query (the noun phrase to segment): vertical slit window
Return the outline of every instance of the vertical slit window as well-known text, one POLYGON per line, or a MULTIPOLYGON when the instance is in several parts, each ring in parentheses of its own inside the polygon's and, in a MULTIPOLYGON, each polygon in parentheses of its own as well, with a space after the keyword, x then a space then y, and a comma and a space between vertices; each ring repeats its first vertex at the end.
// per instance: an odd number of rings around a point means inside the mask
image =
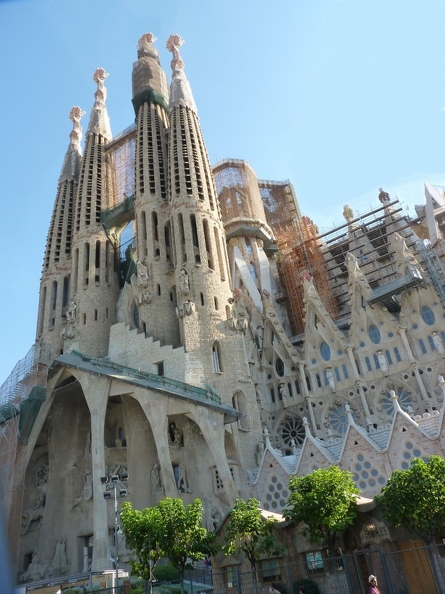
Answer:
POLYGON ((217 253, 219 269, 221 280, 225 280, 225 276, 224 265, 222 256, 221 252, 221 248, 219 240, 218 232, 216 227, 214 227, 214 231, 215 243, 217 251, 217 253))
POLYGON ((213 344, 212 349, 212 355, 214 370, 217 374, 218 373, 222 372, 221 361, 220 352, 220 348, 219 344, 216 340, 213 344))
POLYGON ((204 235, 206 251, 208 268, 213 270, 214 268, 212 248, 210 237, 208 220, 204 219, 203 224, 204 235))
POLYGON ((201 259, 199 249, 199 245, 198 234, 196 217, 193 213, 190 218, 192 234, 192 238, 194 253, 195 264, 199 264, 201 263, 201 259))

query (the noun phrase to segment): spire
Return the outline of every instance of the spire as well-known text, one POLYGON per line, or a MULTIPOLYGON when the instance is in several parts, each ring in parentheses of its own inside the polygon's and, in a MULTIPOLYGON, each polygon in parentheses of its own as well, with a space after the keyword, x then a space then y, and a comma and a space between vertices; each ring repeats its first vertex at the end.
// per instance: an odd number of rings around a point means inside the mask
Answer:
POLYGON ((69 181, 78 177, 78 175, 81 156, 81 149, 80 145, 82 137, 82 128, 80 124, 80 120, 85 114, 79 106, 75 106, 70 110, 69 118, 73 123, 73 127, 70 134, 70 143, 66 152, 59 180, 60 183, 65 180, 69 181))
POLYGON ((166 46, 169 51, 173 53, 173 58, 171 62, 171 67, 173 72, 170 90, 170 101, 169 108, 172 109, 177 105, 181 105, 188 107, 196 113, 197 113, 197 109, 191 90, 190 85, 186 77, 184 70, 184 62, 183 62, 178 49, 183 45, 184 42, 179 35, 175 34, 169 37, 166 46))
POLYGON ((97 89, 95 93, 95 102, 91 112, 87 133, 87 135, 94 133, 99 134, 109 141, 112 137, 109 119, 105 103, 107 92, 103 81, 110 75, 102 68, 97 68, 93 76, 93 80, 97 83, 97 89))
POLYGON ((137 116, 140 105, 146 102, 152 102, 160 105, 167 110, 169 93, 168 88, 167 76, 161 67, 158 53, 153 44, 156 40, 153 34, 148 32, 139 39, 137 51, 138 60, 133 64, 132 81, 133 98, 132 101, 137 116))

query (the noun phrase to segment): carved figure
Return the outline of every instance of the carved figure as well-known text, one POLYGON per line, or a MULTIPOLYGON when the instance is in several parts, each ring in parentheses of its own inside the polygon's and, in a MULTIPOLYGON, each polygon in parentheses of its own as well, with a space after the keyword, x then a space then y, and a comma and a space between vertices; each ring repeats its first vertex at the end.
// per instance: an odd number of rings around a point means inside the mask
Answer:
POLYGON ((159 493, 163 493, 164 491, 161 478, 159 465, 156 461, 151 471, 150 470, 151 488, 151 494, 159 493))
POLYGON ((331 389, 334 391, 336 387, 335 384, 334 376, 331 369, 327 367, 326 372, 326 378, 331 389))
POLYGON ((388 366, 386 358, 383 353, 382 351, 378 351, 377 354, 378 362, 379 360, 380 369, 384 372, 388 371, 388 366))
POLYGON ((188 293, 190 289, 189 284, 189 278, 187 273, 185 269, 182 269, 180 273, 180 277, 179 281, 180 287, 182 294, 186 294, 188 293))
POLYGON ((35 581, 44 578, 46 571, 46 565, 40 564, 38 558, 37 554, 35 551, 32 556, 31 562, 25 572, 19 575, 19 581, 22 583, 30 581, 35 581))
POLYGON ((178 448, 183 446, 182 433, 176 426, 176 425, 173 421, 169 426, 169 430, 168 437, 169 445, 172 447, 178 448))
POLYGON ((42 489, 38 488, 37 492, 37 496, 32 507, 25 509, 22 515, 22 524, 23 530, 22 534, 24 534, 31 529, 31 525, 35 522, 39 522, 35 528, 39 528, 41 526, 43 519, 45 503, 45 494, 42 489))
POLYGON ((212 530, 215 531, 218 527, 220 524, 222 520, 222 514, 219 508, 215 505, 213 506, 212 507, 211 514, 212 530))
POLYGON ((71 301, 67 311, 66 316, 67 322, 71 324, 75 322, 76 318, 76 312, 77 306, 75 302, 71 301))
POLYGON ((148 286, 149 282, 148 271, 146 266, 139 260, 138 259, 137 264, 138 284, 141 289, 146 289, 148 286))
POLYGON ((177 486, 178 492, 188 493, 192 492, 189 486, 188 481, 187 474, 185 466, 181 465, 180 464, 177 468, 177 486))
POLYGON ((433 342, 437 350, 440 354, 444 354, 445 352, 444 346, 440 335, 435 331, 433 333, 433 342))
POLYGON ((66 540, 61 536, 57 542, 55 553, 50 569, 50 575, 58 575, 66 573, 68 569, 68 563, 66 555, 66 540))
POLYGON ((195 305, 192 301, 188 300, 182 304, 183 306, 183 310, 185 315, 190 316, 195 310, 195 305))

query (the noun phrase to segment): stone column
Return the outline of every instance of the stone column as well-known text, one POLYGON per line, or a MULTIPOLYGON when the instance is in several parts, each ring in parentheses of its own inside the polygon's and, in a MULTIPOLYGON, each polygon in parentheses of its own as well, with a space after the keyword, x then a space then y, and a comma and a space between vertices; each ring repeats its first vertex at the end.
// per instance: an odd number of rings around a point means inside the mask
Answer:
POLYGON ((140 403, 150 425, 159 458, 162 480, 165 491, 165 496, 174 498, 178 496, 178 492, 172 466, 168 441, 168 416, 167 414, 168 400, 165 396, 156 392, 139 389, 135 388, 134 396, 140 403))
POLYGON ((93 482, 93 523, 94 529, 92 571, 99 571, 109 568, 110 545, 107 512, 107 501, 103 498, 104 487, 99 478, 105 475, 105 459, 104 434, 105 418, 111 381, 106 378, 99 378, 95 375, 80 372, 78 377, 91 413, 91 447, 93 482))
POLYGON ((225 451, 224 440, 224 418, 223 414, 212 411, 204 407, 197 406, 192 412, 195 421, 199 427, 212 455, 227 496, 230 505, 234 504, 235 500, 240 495, 233 480, 227 460, 225 451))

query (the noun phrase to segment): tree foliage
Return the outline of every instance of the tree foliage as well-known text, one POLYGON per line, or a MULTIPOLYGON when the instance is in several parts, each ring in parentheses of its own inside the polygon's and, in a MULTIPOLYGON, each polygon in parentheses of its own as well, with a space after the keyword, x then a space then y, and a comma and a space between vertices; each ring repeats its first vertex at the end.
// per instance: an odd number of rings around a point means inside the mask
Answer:
POLYGON ((267 511, 265 516, 259 506, 259 501, 253 497, 246 501, 241 499, 237 499, 230 513, 226 527, 225 542, 223 550, 226 555, 235 554, 243 552, 249 561, 253 570, 256 570, 256 563, 260 555, 264 554, 272 556, 278 555, 282 553, 283 549, 282 545, 276 540, 273 529, 277 521, 271 516, 267 518, 267 511))
POLYGON ((141 511, 134 510, 128 501, 122 506, 121 517, 127 544, 137 558, 132 564, 133 573, 150 580, 150 561, 152 569, 160 558, 168 558, 171 565, 181 572, 190 567, 192 562, 203 558, 214 550, 213 541, 216 535, 202 526, 203 507, 201 500, 196 499, 188 505, 184 505, 182 499, 166 497, 154 507, 145 509, 141 511))
POLYGON ((334 545, 336 533, 344 530, 353 523, 356 516, 356 498, 360 491, 356 487, 350 472, 342 470, 335 465, 327 469, 318 469, 305 476, 295 476, 290 478, 289 483, 290 495, 283 513, 286 518, 298 523, 303 522, 305 526, 303 533, 312 543, 324 539, 330 546, 334 545))
POLYGON ((404 470, 395 470, 382 491, 381 495, 375 497, 376 506, 380 508, 385 519, 395 527, 402 526, 417 534, 427 542, 431 542, 437 530, 445 525, 445 460, 437 455, 432 455, 426 462, 421 459, 413 459, 410 469, 404 470))

